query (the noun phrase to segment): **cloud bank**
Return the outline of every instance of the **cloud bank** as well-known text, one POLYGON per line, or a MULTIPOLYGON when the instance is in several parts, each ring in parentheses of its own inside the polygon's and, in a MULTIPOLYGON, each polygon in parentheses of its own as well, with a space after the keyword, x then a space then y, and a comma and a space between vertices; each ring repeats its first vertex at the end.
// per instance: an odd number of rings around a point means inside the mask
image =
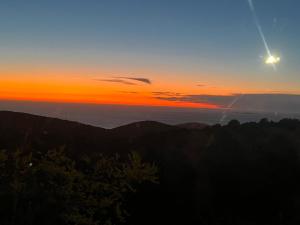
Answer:
POLYGON ((228 108, 238 97, 239 99, 231 106, 232 110, 251 111, 272 112, 276 112, 295 113, 300 111, 300 95, 292 94, 272 94, 258 93, 256 94, 243 94, 241 98, 241 94, 225 95, 187 95, 173 96, 159 95, 154 97, 162 100, 172 101, 185 102, 200 103, 204 103, 216 105, 222 108, 228 108))

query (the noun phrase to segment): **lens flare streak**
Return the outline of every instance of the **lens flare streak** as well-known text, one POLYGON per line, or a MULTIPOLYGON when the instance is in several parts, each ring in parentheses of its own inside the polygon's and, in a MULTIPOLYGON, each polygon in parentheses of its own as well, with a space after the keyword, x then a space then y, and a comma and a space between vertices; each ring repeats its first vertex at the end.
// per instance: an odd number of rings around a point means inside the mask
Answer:
POLYGON ((273 68, 276 72, 276 65, 274 65, 280 61, 280 58, 272 55, 268 44, 265 37, 263 30, 260 24, 260 22, 256 13, 255 6, 254 8, 253 0, 248 0, 248 3, 254 19, 254 21, 258 31, 263 43, 268 56, 265 62, 267 64, 273 65, 272 66, 273 68))
POLYGON ((233 100, 233 101, 229 103, 229 104, 224 110, 222 113, 221 117, 219 121, 220 124, 222 124, 226 118, 227 116, 227 112, 231 110, 236 103, 242 98, 244 94, 238 94, 240 95, 236 95, 236 96, 233 100))

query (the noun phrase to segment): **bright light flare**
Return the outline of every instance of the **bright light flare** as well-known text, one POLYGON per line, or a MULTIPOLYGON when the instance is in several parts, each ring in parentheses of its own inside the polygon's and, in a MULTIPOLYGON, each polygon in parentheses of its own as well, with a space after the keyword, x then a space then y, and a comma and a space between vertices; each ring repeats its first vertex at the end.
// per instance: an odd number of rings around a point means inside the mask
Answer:
POLYGON ((267 57, 265 61, 265 64, 269 64, 274 65, 280 62, 281 58, 280 60, 280 57, 271 55, 267 57))

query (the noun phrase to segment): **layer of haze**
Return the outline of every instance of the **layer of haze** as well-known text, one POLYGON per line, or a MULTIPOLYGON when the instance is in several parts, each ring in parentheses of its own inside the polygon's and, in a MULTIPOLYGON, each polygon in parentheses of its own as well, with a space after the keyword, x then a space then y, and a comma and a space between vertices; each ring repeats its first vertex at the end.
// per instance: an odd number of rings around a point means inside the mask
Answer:
MULTIPOLYGON (((88 104, 68 103, 52 103, 16 101, 0 101, 0 106, 1 110, 6 110, 10 111, 23 112, 39 115, 69 120, 106 128, 112 128, 138 121, 151 120, 173 125, 193 122, 203 123, 211 125, 218 123, 220 123, 220 118, 224 116, 223 110, 210 109, 162 107, 144 106, 107 105, 88 104)), ((262 111, 251 112, 235 110, 236 111, 228 111, 221 124, 225 124, 233 119, 237 119, 242 122, 257 121, 263 118, 267 118, 272 120, 277 121, 283 118, 291 117, 300 119, 300 113, 279 112, 277 111, 274 112, 262 111)))

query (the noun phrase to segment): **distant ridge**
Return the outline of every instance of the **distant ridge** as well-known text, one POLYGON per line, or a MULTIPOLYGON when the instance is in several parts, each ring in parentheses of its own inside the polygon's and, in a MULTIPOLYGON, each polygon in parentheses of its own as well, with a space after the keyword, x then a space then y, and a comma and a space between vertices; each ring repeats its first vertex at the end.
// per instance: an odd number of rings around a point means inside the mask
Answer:
POLYGON ((178 127, 188 129, 205 129, 203 128, 210 126, 204 123, 192 122, 189 123, 185 123, 176 125, 178 127))
POLYGON ((19 112, 5 111, 0 111, 0 149, 16 149, 20 148, 26 150, 28 149, 35 150, 57 148, 63 146, 68 150, 72 151, 72 154, 78 154, 78 156, 89 152, 112 152, 117 151, 123 146, 127 144, 127 140, 135 139, 144 136, 155 134, 159 135, 160 134, 167 131, 176 131, 183 128, 153 121, 145 121, 137 122, 111 129, 106 129, 71 121, 19 112))
POLYGON ((125 125, 111 129, 114 133, 123 136, 140 136, 151 133, 157 133, 175 129, 177 129, 177 127, 154 121, 139 121, 141 122, 136 122, 125 125))
POLYGON ((170 141, 170 147, 174 144, 172 140, 174 135, 179 135, 180 139, 184 139, 189 130, 196 130, 200 131, 205 125, 194 123, 183 124, 176 126, 166 124, 154 121, 144 121, 136 122, 111 129, 106 129, 71 121, 19 112, 4 111, 0 111, 0 149, 16 149, 20 148, 26 150, 36 150, 57 148, 63 146, 74 155, 88 154, 90 152, 117 152, 124 147, 128 150, 140 148, 152 141, 152 137, 164 139, 170 141), (130 145, 134 142, 134 146, 130 145))
POLYGON ((18 112, 4 111, 0 111, 0 149, 14 149, 18 148, 27 149, 35 149, 48 148, 46 149, 56 148, 62 146, 68 146, 75 151, 83 148, 84 145, 87 150, 90 148, 97 148, 104 142, 100 141, 106 139, 108 133, 106 129, 89 125, 82 124, 78 122, 74 122, 60 119, 41 116, 18 112))
POLYGON ((93 125, 87 125, 79 122, 71 121, 63 119, 51 117, 43 116, 32 114, 20 112, 10 111, 0 111, 0 119, 1 125, 5 125, 9 122, 14 124, 18 126, 18 127, 22 127, 30 125, 31 126, 37 125, 40 126, 42 122, 43 123, 48 124, 55 123, 53 124, 63 123, 67 124, 70 126, 85 126, 87 127, 105 130, 104 128, 92 126, 93 125), (35 123, 31 123, 35 121, 35 123))

